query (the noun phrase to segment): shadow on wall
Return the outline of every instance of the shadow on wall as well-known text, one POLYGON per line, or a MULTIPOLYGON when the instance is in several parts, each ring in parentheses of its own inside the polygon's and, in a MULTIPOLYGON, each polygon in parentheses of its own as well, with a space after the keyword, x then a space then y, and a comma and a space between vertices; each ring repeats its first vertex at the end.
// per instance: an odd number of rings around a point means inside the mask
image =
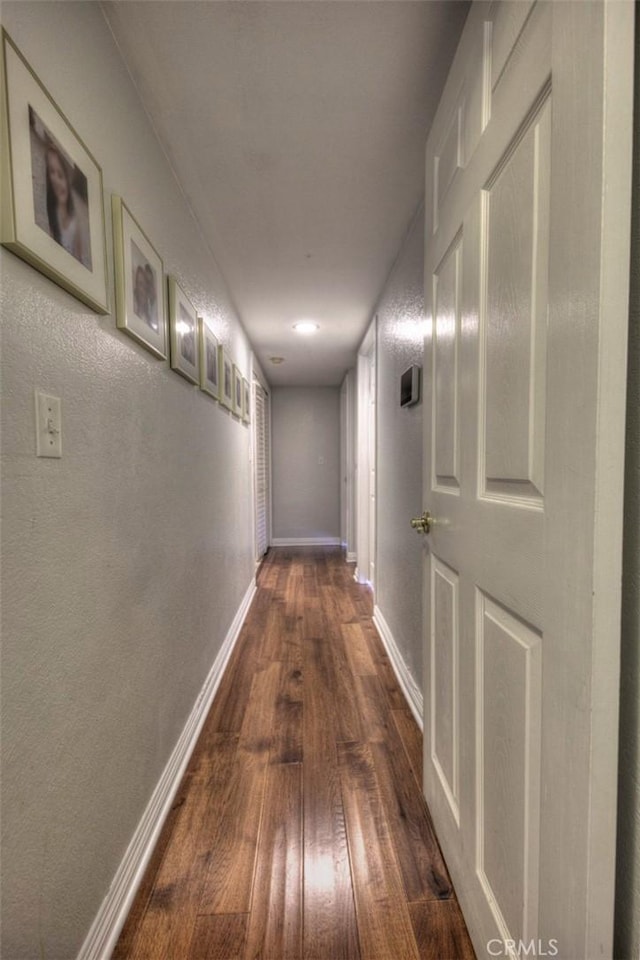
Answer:
POLYGON ((620 715, 618 844, 614 952, 615 960, 631 960, 640 956, 640 526, 640 31, 636 28, 636 62, 632 223, 631 274, 625 485, 620 715))

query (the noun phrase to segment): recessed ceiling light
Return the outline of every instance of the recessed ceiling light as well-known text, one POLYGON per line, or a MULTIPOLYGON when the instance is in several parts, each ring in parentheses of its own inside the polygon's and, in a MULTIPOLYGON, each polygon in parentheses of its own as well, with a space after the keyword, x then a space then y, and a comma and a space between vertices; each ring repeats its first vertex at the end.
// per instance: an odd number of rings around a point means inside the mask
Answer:
POLYGON ((312 334, 318 331, 320 325, 312 321, 303 320, 305 321, 300 321, 293 324, 293 329, 298 333, 307 335, 308 334, 312 334))
POLYGON ((271 363, 275 365, 278 365, 283 363, 285 358, 280 356, 273 356, 269 358, 271 363))

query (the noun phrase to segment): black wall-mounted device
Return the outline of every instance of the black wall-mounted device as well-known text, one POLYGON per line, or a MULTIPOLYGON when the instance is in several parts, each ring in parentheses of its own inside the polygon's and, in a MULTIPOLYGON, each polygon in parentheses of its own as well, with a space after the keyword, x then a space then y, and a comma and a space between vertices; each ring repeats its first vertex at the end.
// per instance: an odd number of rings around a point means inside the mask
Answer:
POLYGON ((401 376, 401 391, 400 406, 402 407, 414 405, 419 402, 421 390, 421 367, 417 365, 411 365, 401 376))

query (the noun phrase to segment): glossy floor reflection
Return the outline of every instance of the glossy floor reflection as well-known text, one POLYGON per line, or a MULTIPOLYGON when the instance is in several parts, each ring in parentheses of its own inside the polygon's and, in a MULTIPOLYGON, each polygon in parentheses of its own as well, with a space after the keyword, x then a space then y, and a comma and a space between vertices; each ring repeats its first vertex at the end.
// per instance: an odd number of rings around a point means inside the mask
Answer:
POLYGON ((421 734, 407 706, 371 620, 370 592, 356 584, 339 548, 271 549, 259 572, 257 594, 156 849, 113 956, 114 960, 358 960, 473 960, 474 955, 421 792, 421 734))

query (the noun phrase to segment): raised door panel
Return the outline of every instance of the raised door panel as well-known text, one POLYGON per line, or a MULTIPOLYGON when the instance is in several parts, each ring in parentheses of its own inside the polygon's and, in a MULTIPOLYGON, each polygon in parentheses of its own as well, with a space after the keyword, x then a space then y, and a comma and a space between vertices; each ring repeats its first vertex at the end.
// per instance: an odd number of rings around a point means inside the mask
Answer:
POLYGON ((457 85, 447 88, 430 135, 427 157, 427 194, 432 199, 427 209, 427 235, 437 234, 457 180, 474 155, 488 121, 490 112, 490 79, 491 59, 490 4, 479 4, 487 10, 487 19, 475 18, 463 35, 457 56, 460 67, 457 85))
POLYGON ((463 137, 465 112, 464 107, 464 102, 460 102, 456 106, 452 114, 449 125, 437 154, 434 159, 434 194, 436 210, 440 209, 456 174, 463 164, 463 137))
POLYGON ((434 325, 433 336, 431 382, 432 386, 431 415, 433 419, 432 436, 432 488, 455 494, 459 489, 459 398, 460 383, 459 374, 460 304, 462 249, 462 236, 459 234, 436 271, 433 280, 434 325))
POLYGON ((509 60, 517 53, 518 43, 535 4, 535 0, 522 0, 516 3, 498 0, 492 4, 489 27, 490 33, 490 75, 491 93, 495 91, 502 78, 509 60))
POLYGON ((538 858, 540 790, 541 668, 541 633, 478 590, 476 596, 477 625, 476 650, 477 677, 476 726, 478 742, 477 787, 476 866, 487 904, 505 940, 526 940, 536 930, 538 898, 538 858))
POLYGON ((548 296, 550 101, 548 95, 523 125, 483 192, 484 226, 480 256, 484 266, 483 300, 481 314, 481 341, 480 408, 482 412, 480 444, 480 496, 542 504, 544 474, 546 334, 548 296))
POLYGON ((459 825, 459 594, 458 573, 433 555, 430 562, 430 608, 431 612, 430 675, 429 701, 431 706, 430 729, 430 758, 434 765, 453 818, 459 825))

